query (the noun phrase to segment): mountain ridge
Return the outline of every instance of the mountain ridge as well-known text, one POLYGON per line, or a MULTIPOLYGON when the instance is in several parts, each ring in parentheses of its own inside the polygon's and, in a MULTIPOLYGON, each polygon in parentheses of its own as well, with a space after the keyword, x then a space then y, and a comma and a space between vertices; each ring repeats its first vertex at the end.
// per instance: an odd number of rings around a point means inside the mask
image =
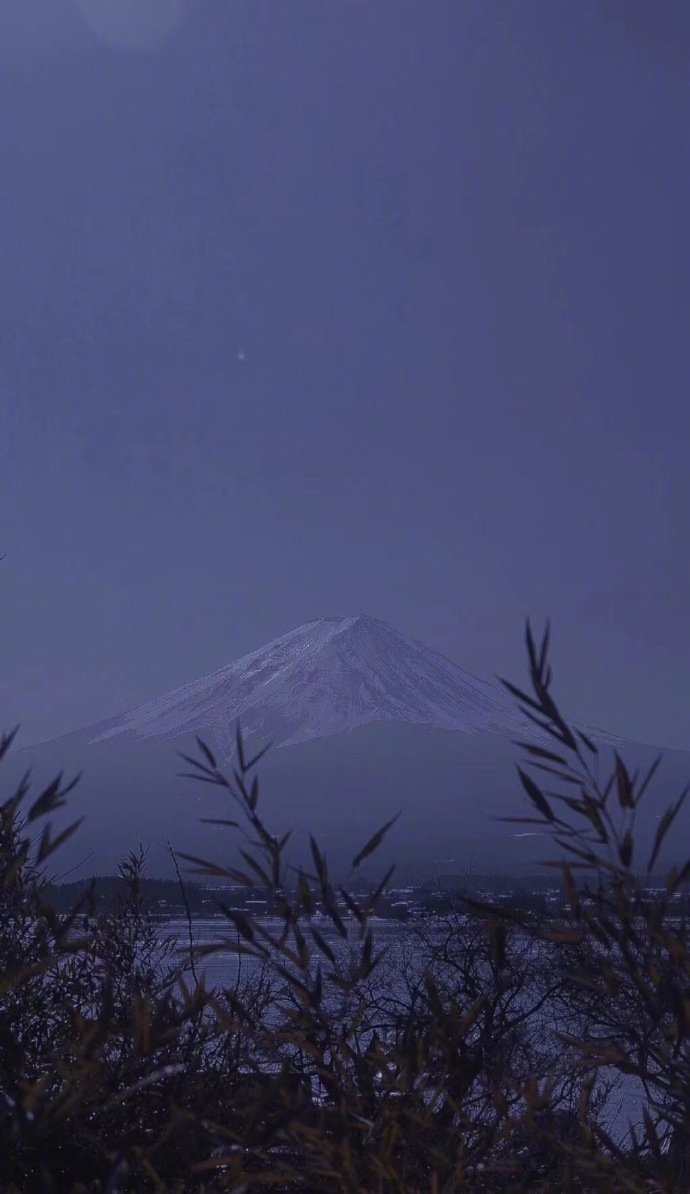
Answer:
POLYGON ((173 738, 189 732, 210 733, 221 752, 232 749, 237 720, 248 738, 261 732, 277 746, 286 746, 337 733, 376 721, 388 721, 432 726, 467 733, 490 731, 519 732, 528 725, 498 687, 462 669, 457 663, 368 614, 357 614, 339 618, 320 618, 306 622, 236 661, 93 727, 92 743, 130 733, 138 737, 173 738))
MULTIPOLYGON (((526 832, 502 819, 532 810, 514 774, 519 741, 546 741, 546 735, 520 715, 516 702, 498 686, 471 675, 446 657, 368 615, 312 620, 219 670, 110 719, 35 746, 11 749, 6 760, 7 779, 19 783, 28 763, 36 782, 50 783, 58 772, 84 775, 57 816, 57 829, 79 814, 87 817, 77 839, 62 852, 68 866, 114 866, 138 840, 151 846, 150 864, 161 875, 170 869, 168 842, 200 858, 238 849, 229 837, 220 840, 212 818, 227 817, 227 791, 193 783, 180 770, 179 753, 196 753, 195 734, 215 751, 221 768, 230 776, 237 720, 245 737, 274 745, 261 761, 261 806, 268 823, 280 833, 295 829, 293 862, 304 861, 308 830, 329 850, 329 857, 341 870, 381 824, 402 813, 382 848, 380 863, 398 861, 404 874, 437 872, 451 853, 458 866, 480 858, 483 868, 521 871, 537 862, 547 843, 542 833, 526 832)), ((675 797, 690 773, 690 753, 665 751, 662 786, 645 801, 650 841, 662 811, 663 786, 675 797)), ((648 769, 657 750, 585 728, 600 746, 599 764, 620 743, 627 763, 648 769)), ((690 839, 690 826, 679 817, 675 829, 676 846, 690 839)))

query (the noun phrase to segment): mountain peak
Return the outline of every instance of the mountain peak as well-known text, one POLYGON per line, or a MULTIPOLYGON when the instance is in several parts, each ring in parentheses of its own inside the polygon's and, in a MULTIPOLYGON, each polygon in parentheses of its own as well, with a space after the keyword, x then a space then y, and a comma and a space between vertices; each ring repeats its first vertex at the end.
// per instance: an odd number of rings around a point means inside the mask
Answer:
POLYGON ((229 665, 139 707, 120 718, 97 727, 92 742, 121 735, 170 738, 193 732, 208 736, 220 751, 231 751, 238 719, 247 738, 258 734, 280 746, 347 731, 377 721, 420 724, 468 733, 493 730, 516 732, 522 723, 499 688, 466 672, 454 662, 366 613, 345 616, 315 619, 301 625, 229 665))
POLYGON ((372 628, 391 629, 386 623, 365 613, 357 613, 349 615, 328 617, 313 619, 296 628, 289 634, 298 634, 302 631, 306 632, 317 627, 322 627, 332 634, 341 634, 357 628, 372 628))

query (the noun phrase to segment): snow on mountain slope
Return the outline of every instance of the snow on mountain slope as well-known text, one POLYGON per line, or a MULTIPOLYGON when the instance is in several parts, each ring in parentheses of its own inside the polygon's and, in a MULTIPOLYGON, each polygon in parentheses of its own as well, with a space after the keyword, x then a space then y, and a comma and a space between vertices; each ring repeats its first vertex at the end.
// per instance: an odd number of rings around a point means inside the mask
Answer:
POLYGON ((208 676, 188 684, 94 728, 93 742, 126 734, 144 738, 173 738, 192 731, 207 736, 220 751, 231 750, 238 718, 247 737, 258 734, 278 747, 338 733, 377 721, 425 725, 467 733, 486 731, 520 732, 526 724, 500 688, 471 675, 450 660, 371 616, 360 615, 311 621, 208 676))

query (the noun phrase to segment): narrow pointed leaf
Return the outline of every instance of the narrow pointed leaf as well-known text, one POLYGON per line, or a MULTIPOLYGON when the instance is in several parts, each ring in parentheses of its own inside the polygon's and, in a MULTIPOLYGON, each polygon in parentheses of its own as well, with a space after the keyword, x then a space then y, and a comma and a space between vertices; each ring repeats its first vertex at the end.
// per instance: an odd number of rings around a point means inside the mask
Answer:
POLYGON ((389 830, 398 819, 401 813, 398 813, 374 834, 359 853, 355 857, 351 865, 353 870, 357 868, 365 858, 371 855, 378 847, 389 830))
POLYGON ((216 759, 212 752, 205 742, 197 735, 195 735, 198 746, 206 758, 211 767, 215 770, 217 770, 217 764, 216 759))
POLYGON ((553 822, 555 818, 554 814, 548 802, 538 786, 519 766, 518 769, 518 775, 527 794, 539 811, 549 822, 553 822))

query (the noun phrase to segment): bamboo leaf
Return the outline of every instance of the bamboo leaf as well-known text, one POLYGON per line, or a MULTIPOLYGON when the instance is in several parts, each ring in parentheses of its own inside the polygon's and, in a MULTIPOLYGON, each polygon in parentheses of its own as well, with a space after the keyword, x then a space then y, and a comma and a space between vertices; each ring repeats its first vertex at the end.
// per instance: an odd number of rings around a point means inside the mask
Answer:
POLYGON ((648 787, 653 777, 661 764, 663 756, 659 754, 652 763, 647 774, 638 791, 638 804, 648 787))
POLYGON ((581 730, 577 730, 576 733, 587 748, 592 754, 597 755, 598 753, 598 748, 590 738, 581 730))
POLYGON ((536 757, 542 758, 555 763, 570 770, 567 761, 564 757, 535 744, 516 740, 515 745, 520 747, 536 757))
POLYGON ((398 819, 401 813, 398 813, 375 833, 369 840, 360 852, 356 856, 351 865, 353 870, 358 868, 362 861, 373 853, 378 847, 389 830, 398 819))
POLYGON ((200 749, 213 769, 217 771, 217 764, 216 759, 207 744, 197 735, 195 735, 197 743, 200 749))
POLYGON ((246 763, 246 770, 252 769, 271 748, 273 741, 269 741, 255 756, 246 763))
POLYGON ((197 759, 181 751, 175 752, 187 763, 195 768, 209 776, 215 776, 216 772, 197 759))
POLYGON ((250 921, 246 915, 229 907, 224 902, 219 902, 219 906, 225 915, 235 926, 240 934, 248 941, 252 943, 256 940, 253 927, 250 921))
POLYGON ((338 910, 333 894, 332 890, 327 884, 322 891, 322 897, 325 908, 332 922, 343 939, 347 939, 347 931, 338 910))
POLYGON ((538 711, 542 710, 541 703, 536 701, 514 685, 498 675, 497 678, 502 685, 507 688, 510 693, 518 699, 521 703, 529 705, 534 709, 538 711))
POLYGON ((630 866, 633 854, 633 839, 631 830, 628 828, 619 847, 619 856, 623 865, 627 868, 630 866))
POLYGON ((13 730, 8 733, 4 733, 0 739, 0 759, 2 759, 9 750, 19 730, 20 726, 18 724, 13 730))
POLYGON ((339 889, 341 895, 349 910, 360 925, 364 923, 364 915, 356 900, 342 887, 339 889))
POLYGON ((518 767, 518 774, 526 792, 536 807, 542 814, 544 818, 550 822, 554 822, 555 818, 554 814, 548 802, 538 786, 534 781, 522 768, 518 767))
POLYGON ((248 852, 243 849, 240 849, 240 853, 250 867, 259 878, 264 885, 269 889, 271 885, 271 881, 270 877, 267 873, 253 857, 248 852))
POLYGON ((336 964, 336 959, 335 955, 323 936, 321 934, 312 924, 309 928, 313 939, 322 953, 325 955, 332 964, 336 964))
POLYGON ((396 868, 394 863, 387 871, 378 886, 368 899, 368 908, 371 909, 373 908, 387 886, 396 868))
POLYGON ((550 637, 550 621, 547 619, 545 630, 542 641, 539 658, 539 671, 542 676, 545 670, 547 660, 550 637))
POLYGON ((61 771, 55 779, 48 785, 31 806, 28 815, 28 822, 31 822, 42 816, 54 811, 64 805, 65 801, 61 798, 60 787, 63 772, 61 771))
POLYGON ((317 843, 313 835, 310 835, 310 847, 318 878, 322 886, 325 884, 327 877, 327 868, 325 860, 321 854, 317 843))
POLYGON ((621 808, 626 809, 634 809, 635 803, 633 787, 630 776, 624 762, 616 750, 614 751, 615 763, 616 784, 619 801, 621 808))
POLYGON ((85 818, 82 816, 63 831, 54 839, 50 839, 50 827, 47 826, 42 837, 37 856, 37 864, 41 863, 52 854, 76 832, 85 818))
POLYGON ((655 834, 654 842, 647 868, 648 873, 651 873, 655 862, 667 833, 686 798, 690 790, 690 786, 684 789, 678 800, 674 805, 667 808, 661 818, 655 834))

